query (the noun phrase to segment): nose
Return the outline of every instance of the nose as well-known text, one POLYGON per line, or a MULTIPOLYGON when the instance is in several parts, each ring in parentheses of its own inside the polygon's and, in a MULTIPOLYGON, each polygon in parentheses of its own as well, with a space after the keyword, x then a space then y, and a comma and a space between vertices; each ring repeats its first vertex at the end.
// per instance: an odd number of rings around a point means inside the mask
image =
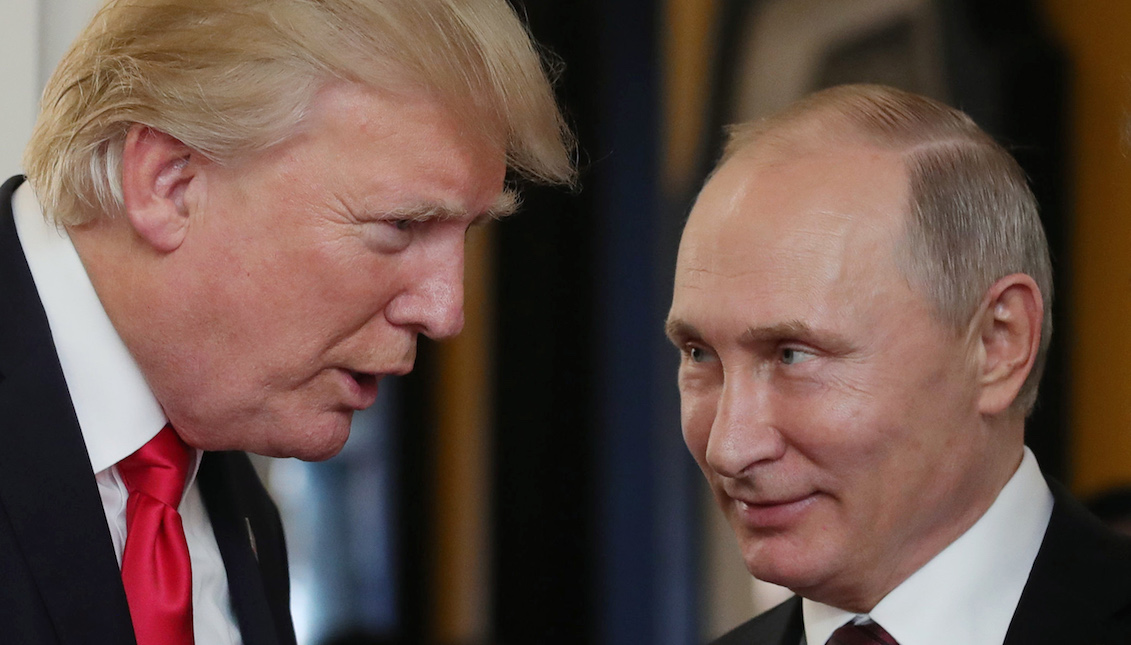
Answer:
POLYGON ((391 323, 413 328, 431 338, 438 340, 455 336, 462 330, 464 323, 464 248, 462 236, 457 240, 436 246, 420 257, 416 265, 406 269, 408 286, 387 308, 386 315, 391 323))
POLYGON ((725 379, 709 435, 705 460, 713 470, 723 476, 734 478, 740 477, 756 464, 773 461, 782 457, 786 447, 785 439, 773 422, 773 395, 769 384, 760 381, 754 377, 725 379))

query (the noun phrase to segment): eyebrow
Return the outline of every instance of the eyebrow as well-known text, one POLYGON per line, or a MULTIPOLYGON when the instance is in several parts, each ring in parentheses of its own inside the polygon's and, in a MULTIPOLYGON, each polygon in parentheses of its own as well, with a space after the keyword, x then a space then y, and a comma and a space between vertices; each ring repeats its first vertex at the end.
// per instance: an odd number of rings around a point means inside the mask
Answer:
MULTIPOLYGON (((738 339, 739 345, 752 346, 789 339, 813 342, 832 352, 845 352, 852 346, 849 340, 841 335, 830 331, 818 331, 808 324, 799 320, 793 320, 778 324, 747 328, 738 339)), ((703 336, 694 325, 679 319, 669 319, 665 324, 665 334, 675 344, 699 339, 703 336)))
MULTIPOLYGON (((742 335, 738 341, 742 344, 751 344, 788 337, 808 337, 814 335, 811 326, 796 320, 775 325, 760 327, 750 327, 742 335)), ((668 337, 674 340, 679 339, 698 338, 702 335, 694 326, 680 319, 671 319, 665 323, 665 332, 668 337)))
POLYGON ((493 204, 486 212, 484 216, 494 220, 502 219, 514 214, 522 203, 517 191, 508 188, 503 190, 496 198, 493 204))
POLYGON ((807 339, 816 335, 812 327, 798 319, 774 325, 759 327, 750 327, 743 333, 739 339, 740 344, 751 345, 788 338, 807 339))
POLYGON ((683 320, 675 319, 670 319, 666 321, 664 326, 665 334, 672 342, 677 344, 683 341, 700 337, 701 335, 696 328, 683 320))
POLYGON ((855 345, 849 338, 840 333, 827 329, 817 329, 800 320, 793 320, 778 324, 760 327, 751 327, 746 330, 739 339, 740 344, 746 346, 755 346, 770 343, 791 340, 808 343, 820 348, 824 351, 836 355, 848 355, 854 351, 855 345))
MULTIPOLYGON (((419 203, 386 211, 385 215, 401 219, 416 221, 441 221, 460 218, 465 215, 467 211, 441 203, 419 203)), ((474 218, 472 226, 480 225, 490 221, 501 219, 511 215, 517 211, 520 201, 517 193, 510 189, 504 189, 496 198, 486 211, 474 218)))

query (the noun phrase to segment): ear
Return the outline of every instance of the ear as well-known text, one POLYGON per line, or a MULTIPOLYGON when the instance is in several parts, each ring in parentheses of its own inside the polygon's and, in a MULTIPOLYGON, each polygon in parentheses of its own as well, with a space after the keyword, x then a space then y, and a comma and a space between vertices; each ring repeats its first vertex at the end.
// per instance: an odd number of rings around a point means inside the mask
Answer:
POLYGON ((978 370, 979 398, 979 412, 988 415, 1001 413, 1011 406, 1032 368, 1039 349, 1043 316, 1043 298, 1034 280, 1026 274, 1013 274, 1000 279, 988 290, 976 319, 979 362, 978 370))
POLYGON ((147 243, 160 252, 170 252, 179 247, 187 232, 188 212, 185 206, 184 193, 194 174, 190 162, 192 150, 174 137, 146 126, 136 124, 130 127, 124 146, 122 161, 122 190, 126 216, 136 233, 147 243))

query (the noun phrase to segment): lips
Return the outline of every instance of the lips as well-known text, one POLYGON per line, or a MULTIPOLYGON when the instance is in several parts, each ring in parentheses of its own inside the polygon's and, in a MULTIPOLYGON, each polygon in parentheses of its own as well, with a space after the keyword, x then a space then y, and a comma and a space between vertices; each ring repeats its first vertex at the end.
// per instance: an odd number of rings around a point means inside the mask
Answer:
POLYGON ((819 492, 796 496, 784 496, 777 498, 746 498, 730 497, 734 510, 735 519, 745 526, 752 529, 783 529, 801 520, 819 499, 819 492))
POLYGON ((341 372, 344 374, 348 393, 345 402, 347 406, 355 410, 360 410, 370 407, 377 399, 380 375, 350 370, 341 372))

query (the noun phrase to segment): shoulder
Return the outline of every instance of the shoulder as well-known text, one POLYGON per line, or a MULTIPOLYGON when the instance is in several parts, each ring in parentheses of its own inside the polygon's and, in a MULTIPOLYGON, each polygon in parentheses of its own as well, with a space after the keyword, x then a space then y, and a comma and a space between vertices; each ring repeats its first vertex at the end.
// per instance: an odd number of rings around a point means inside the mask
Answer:
POLYGON ((1090 586, 1098 585, 1115 593, 1119 588, 1131 593, 1131 546, 1131 540, 1109 529, 1078 502, 1061 486, 1055 482, 1049 482, 1055 499, 1052 515, 1029 581, 1040 574, 1051 573, 1060 581, 1072 580, 1090 586), (1114 580, 1117 585, 1106 585, 1104 580, 1114 580))
POLYGON ((1050 522, 1011 624, 1007 643, 1078 643, 1085 637, 1091 643, 1131 643, 1131 541, 1111 531, 1085 509, 1060 485, 1050 482, 1055 501, 1050 522))
POLYGON ((793 597, 736 628, 713 642, 711 645, 793 645, 800 643, 803 627, 801 611, 801 601, 799 597, 793 597))
POLYGON ((25 180, 24 175, 17 175, 7 178, 0 186, 0 199, 10 200, 16 188, 18 188, 25 180))

